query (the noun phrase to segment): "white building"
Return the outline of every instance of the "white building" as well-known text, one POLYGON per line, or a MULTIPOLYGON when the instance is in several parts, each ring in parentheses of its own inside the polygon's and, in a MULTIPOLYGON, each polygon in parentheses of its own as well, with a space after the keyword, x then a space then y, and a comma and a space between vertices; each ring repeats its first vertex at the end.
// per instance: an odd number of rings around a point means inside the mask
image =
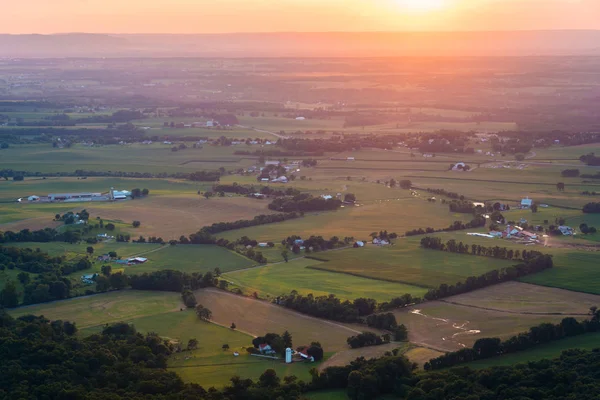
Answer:
POLYGON ((531 208, 533 204, 533 200, 528 198, 526 198, 521 200, 521 208, 531 208))

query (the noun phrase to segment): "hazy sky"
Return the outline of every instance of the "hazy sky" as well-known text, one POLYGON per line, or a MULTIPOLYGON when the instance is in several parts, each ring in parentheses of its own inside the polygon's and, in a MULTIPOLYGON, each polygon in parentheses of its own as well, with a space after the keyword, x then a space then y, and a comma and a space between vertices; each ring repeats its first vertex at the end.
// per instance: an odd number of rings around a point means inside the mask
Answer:
POLYGON ((482 30, 547 29, 600 29, 600 0, 2 0, 2 11, 0 15, 0 33, 51 33, 74 32, 139 33, 198 33, 231 32, 309 31, 390 31, 413 30, 482 30))

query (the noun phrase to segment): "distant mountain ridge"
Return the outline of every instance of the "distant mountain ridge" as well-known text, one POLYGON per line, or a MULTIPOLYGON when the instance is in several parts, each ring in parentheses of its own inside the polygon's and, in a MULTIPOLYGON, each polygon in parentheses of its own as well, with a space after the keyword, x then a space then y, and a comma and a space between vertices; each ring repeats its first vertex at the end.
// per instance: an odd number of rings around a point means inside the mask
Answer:
POLYGON ((588 30, 565 30, 559 31, 450 32, 389 32, 263 33, 199 34, 189 35, 143 34, 134 35, 77 33, 50 35, 0 35, 0 57, 37 58, 70 57, 378 57, 403 56, 600 56, 600 31, 588 30))

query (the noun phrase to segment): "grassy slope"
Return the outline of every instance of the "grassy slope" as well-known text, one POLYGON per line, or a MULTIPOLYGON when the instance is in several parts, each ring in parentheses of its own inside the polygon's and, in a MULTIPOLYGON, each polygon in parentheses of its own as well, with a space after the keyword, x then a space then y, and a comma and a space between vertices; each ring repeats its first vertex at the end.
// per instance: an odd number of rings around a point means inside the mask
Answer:
POLYGON ((316 270, 306 269, 306 267, 313 266, 321 267, 327 265, 315 260, 305 259, 299 259, 285 263, 237 272, 228 273, 224 278, 240 287, 247 293, 257 292, 262 295, 273 296, 290 293, 293 289, 302 294, 312 293, 316 296, 334 294, 340 298, 351 300, 361 297, 373 298, 379 301, 386 301, 405 293, 410 293, 416 296, 421 296, 427 291, 425 289, 409 285, 387 282, 316 270))

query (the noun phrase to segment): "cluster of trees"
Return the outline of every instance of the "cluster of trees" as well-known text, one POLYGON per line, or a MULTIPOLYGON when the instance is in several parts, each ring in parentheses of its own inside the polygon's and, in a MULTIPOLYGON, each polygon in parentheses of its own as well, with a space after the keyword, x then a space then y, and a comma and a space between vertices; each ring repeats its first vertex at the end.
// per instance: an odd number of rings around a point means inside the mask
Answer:
POLYGON ((523 351, 529 349, 538 345, 586 333, 600 331, 600 311, 595 307, 590 308, 591 318, 580 322, 571 317, 564 318, 559 324, 545 323, 532 327, 527 332, 523 332, 506 340, 502 341, 498 338, 484 338, 477 340, 471 348, 465 348, 455 352, 447 353, 439 357, 435 358, 424 364, 425 370, 435 370, 454 366, 459 364, 481 359, 490 358, 506 354, 523 351))
POLYGON ((507 260, 513 260, 528 261, 544 255, 543 253, 533 250, 515 250, 504 247, 494 246, 487 247, 474 244, 471 245, 462 243, 462 241, 458 242, 454 239, 450 239, 446 243, 442 243, 441 237, 425 237, 421 239, 420 244, 422 248, 462 254, 469 254, 479 256, 483 256, 507 260))
POLYGON ((210 234, 210 235, 226 231, 267 224, 281 222, 301 217, 301 214, 294 212, 288 212, 290 213, 285 213, 265 215, 260 215, 255 217, 251 220, 240 220, 233 222, 227 222, 215 223, 209 226, 204 227, 196 234, 192 234, 189 239, 191 243, 194 243, 193 236, 203 234, 210 234))
POLYGON ((183 289, 185 290, 182 293, 182 300, 186 307, 189 308, 195 308, 197 304, 197 300, 194 294, 191 290, 187 289, 183 289))
POLYGON ((580 174, 580 170, 578 169, 566 169, 561 172, 561 176, 566 177, 579 177, 580 174))
POLYGON ((598 231, 597 230, 596 228, 592 226, 588 226, 586 223, 582 223, 579 227, 581 232, 584 234, 594 234, 598 231))
MULTIPOLYGON (((311 235, 308 239, 304 240, 302 246, 304 246, 307 252, 313 251, 317 252, 332 249, 349 245, 353 240, 353 238, 349 237, 344 238, 343 240, 336 236, 331 237, 329 240, 325 239, 321 236, 315 236, 311 235)), ((295 243, 295 238, 300 238, 296 236, 291 236, 281 242, 284 245, 290 246, 292 251, 296 254, 300 253, 301 248, 299 244, 295 243)))
POLYGON ((581 195, 594 196, 598 195, 599 194, 595 191, 592 191, 592 192, 585 190, 587 191, 583 191, 582 190, 581 195))
MULTIPOLYGON (((253 151, 245 150, 237 150, 233 153, 236 155, 243 155, 265 157, 292 157, 315 156, 322 156, 324 153, 321 151, 312 152, 306 151, 300 151, 269 149, 267 150, 262 149, 253 151)), ((250 144, 248 139, 245 143, 250 144)))
POLYGON ((600 202, 590 202, 592 203, 588 203, 582 207, 584 208, 582 209, 583 213, 600 213, 600 202))
MULTIPOLYGON (((50 257, 47 253, 27 248, 17 248, 0 246, 0 270, 17 268, 24 272, 19 273, 18 278, 24 287, 23 304, 32 304, 62 299, 71 297, 72 282, 65 276, 75 272, 91 268, 91 263, 86 257, 66 262, 65 257, 50 257), (29 274, 38 274, 33 277, 29 274)), ((8 282, 0 293, 0 304, 7 307, 16 307, 19 302, 19 294, 14 282, 8 282)))
POLYGON ((453 224, 446 228, 440 229, 436 229, 429 227, 425 229, 421 228, 405 232, 405 236, 413 236, 426 234, 438 232, 445 232, 461 230, 470 229, 481 227, 485 226, 486 222, 485 216, 478 215, 472 220, 466 224, 460 221, 455 221, 453 224))
POLYGON ((472 202, 468 201, 460 200, 452 200, 449 204, 449 209, 451 212, 473 214, 475 211, 475 207, 472 202))
POLYGON ((344 322, 353 322, 364 323, 373 328, 388 330, 395 334, 396 340, 404 340, 406 329, 403 325, 398 325, 393 314, 389 313, 379 314, 374 314, 376 310, 383 311, 407 306, 422 301, 418 298, 414 298, 409 294, 393 299, 389 302, 378 304, 375 299, 361 298, 356 299, 352 302, 347 300, 342 301, 333 294, 326 296, 320 296, 316 297, 311 294, 304 296, 293 291, 288 295, 278 296, 274 301, 276 304, 293 309, 299 312, 317 317, 344 322))
POLYGON ((287 348, 292 348, 292 336, 289 331, 286 330, 283 334, 272 333, 268 333, 263 336, 259 336, 253 339, 252 342, 253 347, 251 349, 257 350, 255 351, 250 350, 251 353, 258 353, 258 349, 260 345, 264 344, 268 344, 276 354, 285 357, 285 353, 287 348))
POLYGON ((159 173, 143 172, 113 171, 108 171, 76 170, 72 172, 44 172, 18 171, 10 169, 1 169, 0 176, 8 178, 17 176, 20 177, 106 177, 121 177, 142 179, 161 178, 170 178, 195 181, 202 181, 211 182, 218 181, 225 171, 199 171, 190 173, 184 172, 169 173, 163 172, 159 173))
POLYGON ((459 282, 454 285, 442 284, 437 289, 431 289, 423 296, 427 300, 433 300, 456 295, 468 292, 485 287, 512 280, 531 274, 540 272, 553 267, 552 255, 541 255, 528 260, 525 262, 513 266, 491 271, 477 277, 473 276, 467 278, 465 282, 459 282))
POLYGON ((452 400, 487 398, 512 400, 522 399, 524 394, 545 399, 573 398, 592 399, 597 391, 593 385, 600 363, 600 351, 568 350, 555 360, 545 360, 514 366, 488 369, 472 370, 467 367, 415 374, 416 365, 411 363, 396 350, 386 353, 383 357, 370 359, 358 358, 345 366, 327 368, 319 372, 316 368, 311 371, 311 379, 305 383, 292 376, 280 379, 272 369, 266 370, 256 382, 234 376, 229 385, 220 390, 206 390, 197 384, 185 384, 177 374, 166 370, 168 357, 178 350, 177 345, 154 334, 141 335, 133 326, 123 323, 106 326, 101 333, 85 337, 76 336, 77 329, 74 324, 62 321, 50 321, 42 317, 26 316, 15 319, 0 309, 0 325, 1 329, 0 352, 4 356, 0 367, 1 385, 0 394, 23 398, 48 398, 61 393, 71 398, 158 399, 192 398, 202 400, 255 400, 283 398, 291 400, 298 400, 307 392, 324 390, 345 389, 350 400, 373 399, 388 394, 401 398, 416 399, 442 398, 452 400))
POLYGON ((248 195, 252 194, 259 193, 266 196, 281 197, 286 196, 295 196, 301 194, 297 189, 289 187, 284 190, 275 188, 268 186, 256 187, 252 185, 250 186, 246 186, 240 185, 234 182, 234 183, 230 185, 224 184, 214 185, 211 191, 218 193, 233 193, 243 195, 248 195))
POLYGON ((580 156, 579 160, 589 166, 600 166, 600 157, 596 157, 594 153, 590 153, 585 155, 580 156))
POLYGON ((429 193, 430 193, 447 197, 451 199, 457 199, 462 201, 465 200, 465 196, 459 194, 455 192, 451 192, 444 190, 446 189, 441 189, 425 188, 424 190, 429 193))
POLYGON ((144 197, 149 195, 149 189, 145 188, 141 189, 139 188, 135 188, 131 190, 131 195, 132 199, 134 199, 140 197, 144 197))
POLYGON ((357 335, 353 336, 347 338, 347 342, 349 346, 353 349, 358 348, 369 346, 373 346, 385 344, 390 342, 391 338, 390 334, 379 335, 375 333, 371 332, 364 332, 357 335))
POLYGON ((595 173, 597 174, 581 174, 581 178, 590 179, 600 179, 600 172, 595 173))
POLYGON ((32 231, 28 229, 24 229, 18 232, 9 231, 1 232, 0 230, 0 243, 25 242, 47 242, 60 241, 70 243, 78 243, 81 239, 81 233, 75 230, 66 230, 63 232, 59 232, 52 228, 45 228, 38 230, 32 231))
POLYGON ((307 193, 302 193, 291 198, 275 198, 268 206, 271 210, 289 213, 292 212, 304 212, 323 211, 336 210, 342 205, 342 201, 336 198, 327 199, 320 197, 315 197, 307 193))
POLYGON ((171 270, 163 270, 155 272, 126 276, 128 285, 133 289, 140 290, 148 290, 178 292, 183 293, 184 289, 192 290, 196 290, 201 288, 217 286, 218 281, 210 271, 203 274, 195 272, 191 274, 179 271, 171 270))
MULTIPOLYGON (((390 313, 381 313, 379 314, 372 314, 368 316, 365 320, 366 324, 370 327, 386 330, 391 332, 394 336, 394 340, 399 341, 407 340, 408 334, 407 327, 403 324, 398 325, 394 314, 390 313)), ((389 306, 386 304, 381 304, 377 307, 380 309, 384 309, 389 306)), ((395 308, 407 306, 407 302, 402 305, 397 305, 399 306, 395 308)))

